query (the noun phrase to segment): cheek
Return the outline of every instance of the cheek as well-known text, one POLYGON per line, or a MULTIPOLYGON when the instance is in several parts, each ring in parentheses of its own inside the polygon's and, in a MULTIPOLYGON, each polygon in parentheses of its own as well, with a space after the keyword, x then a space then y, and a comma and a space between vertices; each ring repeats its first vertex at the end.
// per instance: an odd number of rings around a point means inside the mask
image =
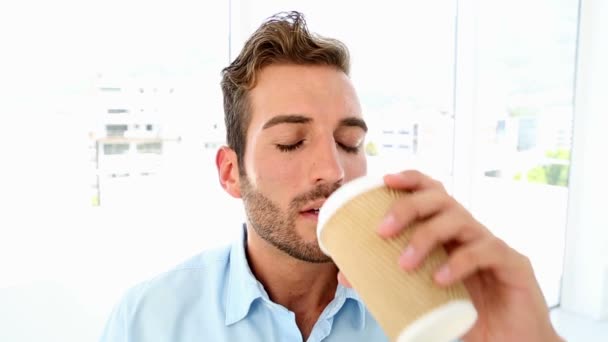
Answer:
POLYGON ((299 183, 304 179, 303 173, 305 169, 302 165, 301 161, 294 158, 286 158, 275 152, 276 153, 260 153, 255 164, 256 181, 259 186, 263 186, 274 193, 288 192, 292 189, 297 188, 299 183))
POLYGON ((345 158, 343 162, 344 172, 345 170, 345 176, 346 180, 349 180, 366 175, 367 171, 367 160, 364 154, 360 154, 355 157, 351 158, 345 158))

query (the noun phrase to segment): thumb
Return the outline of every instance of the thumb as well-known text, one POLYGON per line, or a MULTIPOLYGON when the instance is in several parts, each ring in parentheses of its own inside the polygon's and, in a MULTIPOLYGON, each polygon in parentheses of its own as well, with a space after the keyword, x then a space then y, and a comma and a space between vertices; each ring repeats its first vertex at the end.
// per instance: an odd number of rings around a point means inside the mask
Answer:
POLYGON ((352 288, 352 286, 348 280, 347 279, 342 272, 339 272, 337 278, 339 283, 346 287, 352 288))

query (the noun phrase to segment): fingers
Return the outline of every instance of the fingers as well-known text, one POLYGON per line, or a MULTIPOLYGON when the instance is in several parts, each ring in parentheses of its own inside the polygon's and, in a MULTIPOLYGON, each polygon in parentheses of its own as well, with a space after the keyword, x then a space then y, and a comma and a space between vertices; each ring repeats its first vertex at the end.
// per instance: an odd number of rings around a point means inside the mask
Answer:
POLYGON ((445 188, 443 187, 442 183, 431 178, 416 170, 410 170, 384 176, 384 181, 387 186, 396 189, 413 191, 427 189, 436 189, 445 192, 445 188))
POLYGON ((509 278, 518 278, 518 274, 521 270, 525 270, 525 257, 514 251, 503 241, 493 236, 473 242, 456 250, 443 265, 439 268, 434 275, 434 279, 439 285, 448 286, 454 283, 465 279, 477 272, 491 269, 495 271, 494 274, 499 277, 502 281, 509 282, 509 278))
POLYGON ((392 237, 416 222, 407 247, 399 258, 399 265, 408 271, 417 268, 434 248, 441 245, 451 247, 447 249, 450 254, 445 264, 435 271, 434 279, 441 285, 450 285, 457 281, 461 281, 480 271, 491 270, 493 275, 501 280, 503 284, 518 285, 525 284, 526 280, 534 277, 532 268, 528 259, 511 248, 504 242, 497 238, 480 223, 463 207, 447 193, 441 183, 417 171, 404 171, 406 172, 384 176, 384 182, 388 187, 412 192, 409 196, 404 196, 395 202, 378 228, 378 233, 384 237, 392 237))
POLYGON ((383 221, 378 228, 378 233, 384 237, 390 237, 396 235, 413 222, 424 219, 433 215, 444 209, 449 205, 453 204, 453 200, 447 194, 436 189, 429 189, 412 193, 406 196, 403 196, 396 201, 386 215, 383 221))
POLYGON ((475 238, 483 235, 483 228, 466 215, 457 210, 451 210, 435 216, 427 220, 422 222, 414 227, 414 231, 411 236, 407 247, 403 254, 400 256, 399 263, 401 267, 407 270, 412 270, 419 266, 420 264, 432 250, 438 246, 444 245, 448 243, 455 243, 462 244, 474 240, 475 238))

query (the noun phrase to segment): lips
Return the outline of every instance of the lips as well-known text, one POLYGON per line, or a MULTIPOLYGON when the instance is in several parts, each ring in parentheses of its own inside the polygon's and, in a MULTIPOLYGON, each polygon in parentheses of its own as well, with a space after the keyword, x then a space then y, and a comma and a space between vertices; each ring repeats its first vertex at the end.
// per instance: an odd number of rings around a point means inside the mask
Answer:
POLYGON ((308 204, 303 208, 301 212, 304 213, 318 214, 320 209, 325 202, 327 200, 323 198, 312 202, 308 204))
POLYGON ((302 213, 306 213, 318 215, 319 213, 319 209, 309 209, 311 210, 302 211, 302 213))

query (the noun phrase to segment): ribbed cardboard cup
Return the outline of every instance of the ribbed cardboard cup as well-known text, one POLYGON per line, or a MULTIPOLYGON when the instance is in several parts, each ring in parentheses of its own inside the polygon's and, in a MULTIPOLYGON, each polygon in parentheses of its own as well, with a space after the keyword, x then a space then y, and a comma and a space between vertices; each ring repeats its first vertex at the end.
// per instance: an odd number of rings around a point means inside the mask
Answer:
POLYGON ((402 196, 408 196, 408 192, 391 189, 385 186, 381 178, 362 177, 344 185, 331 195, 320 210, 317 231, 318 239, 321 249, 331 257, 350 282, 391 341, 406 342, 406 341, 447 342, 459 338, 469 330, 477 319, 477 313, 463 284, 459 283, 446 288, 440 287, 433 281, 433 274, 448 257, 443 247, 435 249, 420 268, 412 272, 406 272, 399 267, 398 258, 406 246, 415 225, 406 229, 395 238, 384 239, 378 235, 377 228, 395 200, 402 196))

